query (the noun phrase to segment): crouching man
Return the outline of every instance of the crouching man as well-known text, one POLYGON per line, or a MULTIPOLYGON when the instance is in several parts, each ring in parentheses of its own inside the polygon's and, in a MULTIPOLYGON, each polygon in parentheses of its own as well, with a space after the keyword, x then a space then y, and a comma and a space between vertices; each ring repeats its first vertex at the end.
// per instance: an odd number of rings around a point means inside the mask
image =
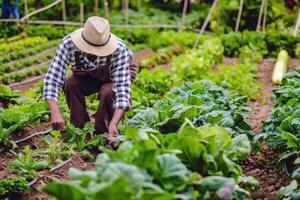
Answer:
POLYGON ((85 97, 95 93, 99 93, 99 105, 95 119, 95 131, 98 133, 108 132, 108 140, 115 139, 118 135, 117 125, 123 117, 125 112, 131 109, 131 81, 135 78, 136 72, 136 66, 131 63, 132 53, 121 40, 110 32, 110 26, 108 21, 103 18, 94 16, 89 18, 86 22, 84 28, 79 29, 64 38, 59 45, 56 53, 44 80, 44 86, 43 97, 47 100, 51 113, 51 119, 53 128, 57 130, 64 130, 65 123, 59 108, 58 99, 59 89, 63 89, 70 111, 70 122, 77 127, 82 128, 90 119, 86 109, 85 97), (72 68, 72 73, 64 77, 69 64, 72 68))

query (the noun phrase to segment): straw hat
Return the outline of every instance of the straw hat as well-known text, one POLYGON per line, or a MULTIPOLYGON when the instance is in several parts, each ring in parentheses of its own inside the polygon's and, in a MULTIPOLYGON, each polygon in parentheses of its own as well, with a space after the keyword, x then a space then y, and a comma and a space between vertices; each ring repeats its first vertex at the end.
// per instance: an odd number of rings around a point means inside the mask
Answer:
POLYGON ((98 56, 107 56, 111 54, 118 48, 118 44, 117 37, 110 32, 110 27, 109 22, 105 19, 100 17, 94 16, 89 18, 88 18, 85 24, 84 28, 81 28, 77 30, 70 34, 72 40, 77 47, 84 52, 98 56))

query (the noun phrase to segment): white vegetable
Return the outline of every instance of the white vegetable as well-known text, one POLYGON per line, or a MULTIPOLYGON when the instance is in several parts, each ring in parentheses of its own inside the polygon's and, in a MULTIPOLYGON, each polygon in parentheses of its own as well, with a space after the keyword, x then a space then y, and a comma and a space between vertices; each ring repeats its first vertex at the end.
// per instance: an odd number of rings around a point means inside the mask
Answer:
POLYGON ((278 55, 276 63, 274 67, 273 72, 272 79, 273 83, 277 84, 281 84, 282 79, 284 75, 287 71, 288 67, 289 56, 287 51, 283 50, 281 50, 278 55))

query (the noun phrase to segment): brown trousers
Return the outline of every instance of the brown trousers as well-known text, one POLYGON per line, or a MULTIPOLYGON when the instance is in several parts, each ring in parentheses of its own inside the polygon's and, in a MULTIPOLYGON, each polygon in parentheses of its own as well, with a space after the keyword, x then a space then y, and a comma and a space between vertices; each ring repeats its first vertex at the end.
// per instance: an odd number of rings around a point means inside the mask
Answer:
MULTIPOLYGON (((76 62, 77 68, 73 69, 73 73, 66 77, 63 87, 63 90, 65 94, 68 106, 70 110, 70 121, 75 127, 83 128, 86 122, 90 121, 90 118, 87 112, 86 108, 86 104, 85 97, 98 92, 100 102, 96 113, 95 122, 95 129, 97 133, 107 132, 109 124, 113 116, 114 111, 113 108, 113 103, 115 99, 115 95, 113 91, 113 83, 110 79, 109 71, 109 67, 111 62, 111 55, 107 57, 107 61, 105 65, 102 66, 97 69, 90 71, 85 71, 81 68, 78 55, 75 55, 76 62)), ((130 64, 132 79, 133 80, 136 74, 132 74, 132 68, 136 70, 136 66, 134 64, 130 64)))
POLYGON ((102 82, 87 75, 87 76, 82 77, 72 74, 67 77, 63 88, 70 111, 70 121, 75 127, 83 128, 86 122, 90 121, 90 119, 86 109, 86 104, 85 97, 98 92, 100 101, 96 114, 95 123, 95 129, 97 133, 107 132, 109 123, 111 121, 113 114, 113 107, 114 93, 112 89, 113 83, 111 82, 102 82))

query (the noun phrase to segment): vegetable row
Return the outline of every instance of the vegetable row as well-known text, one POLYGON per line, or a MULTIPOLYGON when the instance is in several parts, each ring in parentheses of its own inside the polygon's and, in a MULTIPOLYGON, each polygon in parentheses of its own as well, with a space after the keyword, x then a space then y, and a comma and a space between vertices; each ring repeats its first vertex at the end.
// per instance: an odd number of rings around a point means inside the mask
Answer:
POLYGON ((292 173, 293 180, 290 185, 282 188, 278 193, 280 198, 291 199, 299 199, 300 183, 299 173, 300 155, 299 135, 300 133, 300 85, 300 66, 293 71, 284 76, 281 86, 275 89, 274 90, 274 107, 267 121, 264 123, 263 132, 257 139, 266 141, 270 147, 279 149, 281 153, 278 160, 278 165, 282 168, 288 170, 288 173, 292 173))
POLYGON ((48 42, 36 45, 33 46, 35 47, 20 49, 22 50, 15 50, 0 57, 0 64, 3 65, 6 63, 7 63, 20 59, 25 58, 29 56, 33 56, 43 51, 57 46, 60 40, 51 40, 53 41, 48 41, 48 42))

